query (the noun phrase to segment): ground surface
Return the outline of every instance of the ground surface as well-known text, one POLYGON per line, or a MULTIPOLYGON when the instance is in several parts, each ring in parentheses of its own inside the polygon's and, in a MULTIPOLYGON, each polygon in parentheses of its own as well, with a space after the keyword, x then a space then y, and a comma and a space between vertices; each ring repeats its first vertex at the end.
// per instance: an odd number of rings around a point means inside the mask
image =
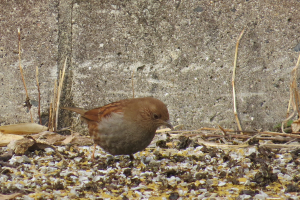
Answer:
MULTIPOLYGON (((122 99, 132 97, 132 78, 136 97, 154 96, 168 105, 172 124, 185 124, 187 129, 194 129, 198 127, 219 125, 232 128, 237 127, 232 112, 232 92, 231 81, 236 41, 241 31, 246 30, 240 42, 236 73, 236 94, 239 114, 245 129, 261 128, 270 129, 285 118, 289 98, 290 72, 296 64, 299 48, 300 17, 299 12, 300 2, 296 0, 285 1, 273 0, 250 0, 225 1, 189 0, 159 1, 155 0, 143 1, 130 0, 126 1, 115 0, 105 1, 94 0, 84 1, 58 0, 45 0, 41 1, 0 1, 0 61, 1 65, 0 80, 0 125, 21 123, 30 121, 30 117, 24 103, 26 99, 25 91, 19 69, 18 46, 18 27, 21 31, 21 61, 28 93, 31 100, 34 121, 38 123, 38 92, 36 84, 36 67, 38 67, 41 96, 41 113, 44 125, 48 120, 50 103, 53 96, 54 84, 67 57, 67 67, 61 101, 62 106, 73 106, 91 109, 122 99)), ((76 126, 78 133, 84 129, 76 122, 77 115, 70 116, 70 112, 61 112, 60 127, 76 126)))
MULTIPOLYGON (((152 199, 203 199, 207 198, 224 199, 298 199, 300 190, 299 185, 300 178, 299 159, 300 150, 293 148, 283 148, 279 150, 264 145, 265 141, 255 140, 248 142, 252 145, 244 145, 235 139, 228 143, 237 145, 219 145, 212 147, 212 143, 204 142, 199 135, 187 137, 171 134, 158 134, 150 147, 143 151, 134 155, 135 159, 131 161, 128 156, 112 156, 105 153, 98 147, 96 151, 96 157, 94 162, 91 161, 92 146, 78 146, 74 145, 64 146, 57 146, 57 150, 63 157, 50 148, 33 152, 27 151, 23 156, 14 156, 7 161, 0 162, 0 193, 4 194, 23 193, 18 199, 152 199)), ((1 154, 7 152, 6 148, 1 148, 1 154)), ((290 147, 297 146, 296 142, 290 143, 290 147)))

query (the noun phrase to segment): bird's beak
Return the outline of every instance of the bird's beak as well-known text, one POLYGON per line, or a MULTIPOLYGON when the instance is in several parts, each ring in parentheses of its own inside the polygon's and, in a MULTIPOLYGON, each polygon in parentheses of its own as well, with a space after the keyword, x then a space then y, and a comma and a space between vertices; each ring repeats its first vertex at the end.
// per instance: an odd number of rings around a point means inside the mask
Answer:
POLYGON ((165 124, 165 126, 169 127, 172 131, 173 130, 175 129, 173 127, 169 121, 166 121, 165 124))

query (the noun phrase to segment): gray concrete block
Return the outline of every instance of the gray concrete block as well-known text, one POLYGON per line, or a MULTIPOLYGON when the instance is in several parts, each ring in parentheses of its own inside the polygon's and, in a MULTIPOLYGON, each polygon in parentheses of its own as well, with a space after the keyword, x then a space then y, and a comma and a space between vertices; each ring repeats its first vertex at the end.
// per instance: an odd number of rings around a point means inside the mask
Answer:
POLYGON ((30 122, 30 116, 27 109, 23 106, 26 99, 25 91, 19 69, 18 48, 18 27, 21 31, 21 54, 23 70, 28 92, 33 105, 32 110, 34 120, 38 122, 37 109, 38 95, 36 83, 36 67, 38 67, 40 74, 39 78, 42 100, 41 105, 43 109, 42 112, 43 115, 48 115, 47 107, 48 108, 54 85, 54 81, 57 77, 57 59, 58 37, 58 23, 57 18, 58 16, 57 1, 22 1, 18 2, 12 1, 1 1, 0 4, 0 91, 0 124, 10 124, 24 122, 30 122))
MULTIPOLYGON (((294 49, 299 42, 299 20, 298 9, 300 4, 297 0, 284 3, 280 1, 179 1, 116 1, 49 1, 31 5, 25 1, 22 6, 13 3, 0 8, 7 14, 1 15, 0 29, 2 33, 0 47, 3 48, 1 62, 5 68, 0 74, 4 85, 0 85, 1 94, 0 101, 2 105, 0 122, 13 123, 28 120, 28 116, 21 105, 25 98, 24 91, 18 69, 17 47, 16 27, 20 26, 24 30, 23 47, 23 61, 29 86, 33 96, 36 95, 34 72, 35 66, 43 64, 40 70, 43 74, 42 83, 50 87, 41 87, 43 91, 43 111, 46 112, 52 89, 51 85, 66 56, 70 56, 62 101, 63 106, 75 106, 90 109, 124 98, 132 97, 131 75, 134 71, 135 97, 153 96, 168 104, 173 125, 184 124, 188 129, 220 125, 224 127, 236 127, 233 113, 231 79, 236 39, 244 27, 245 33, 240 43, 236 81, 238 111, 244 129, 263 128, 269 129, 284 119, 289 97, 290 72, 296 63, 298 54, 294 49), (43 21, 45 25, 40 29, 33 23, 33 19, 43 21), (47 48, 39 47, 43 43, 47 48), (32 9, 23 9, 28 6, 32 9), (48 75, 54 72, 54 76, 48 75)), ((62 127, 74 123, 68 118, 75 115, 62 111, 60 121, 62 127)))

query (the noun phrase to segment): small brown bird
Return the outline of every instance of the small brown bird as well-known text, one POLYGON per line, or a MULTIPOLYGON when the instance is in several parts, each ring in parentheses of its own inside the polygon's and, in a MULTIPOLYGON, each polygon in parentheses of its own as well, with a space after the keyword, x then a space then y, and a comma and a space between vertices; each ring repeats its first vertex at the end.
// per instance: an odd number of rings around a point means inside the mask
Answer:
POLYGON ((80 114, 87 122, 90 136, 93 138, 94 142, 104 149, 107 152, 113 155, 130 155, 130 158, 133 158, 133 154, 146 148, 151 142, 156 132, 157 128, 164 125, 172 129, 173 128, 169 121, 169 114, 166 105, 159 100, 151 97, 146 97, 144 98, 140 98, 126 99, 111 103, 104 106, 87 111, 79 108, 67 107, 61 108, 63 109, 70 110, 80 114))

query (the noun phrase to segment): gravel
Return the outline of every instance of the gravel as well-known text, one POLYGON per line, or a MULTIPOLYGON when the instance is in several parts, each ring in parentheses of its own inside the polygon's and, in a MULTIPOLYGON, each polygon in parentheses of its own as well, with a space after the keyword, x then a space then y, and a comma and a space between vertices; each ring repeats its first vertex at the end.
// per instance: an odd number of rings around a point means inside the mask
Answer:
MULTIPOLYGON (((151 146, 154 148, 148 148, 134 155, 135 159, 131 161, 129 156, 112 156, 104 152, 99 146, 95 153, 95 161, 91 160, 92 146, 57 146, 57 151, 63 156, 64 160, 51 148, 32 152, 27 152, 19 156, 15 155, 6 162, 0 163, 0 194, 22 193, 23 195, 14 199, 37 199, 148 199, 156 197, 160 199, 263 199, 299 199, 300 189, 299 149, 271 149, 258 144, 241 148, 208 147, 189 138, 185 139, 180 138, 178 143, 170 149, 165 141, 154 142, 151 146)), ((0 154, 7 152, 7 148, 1 147, 0 154)))

